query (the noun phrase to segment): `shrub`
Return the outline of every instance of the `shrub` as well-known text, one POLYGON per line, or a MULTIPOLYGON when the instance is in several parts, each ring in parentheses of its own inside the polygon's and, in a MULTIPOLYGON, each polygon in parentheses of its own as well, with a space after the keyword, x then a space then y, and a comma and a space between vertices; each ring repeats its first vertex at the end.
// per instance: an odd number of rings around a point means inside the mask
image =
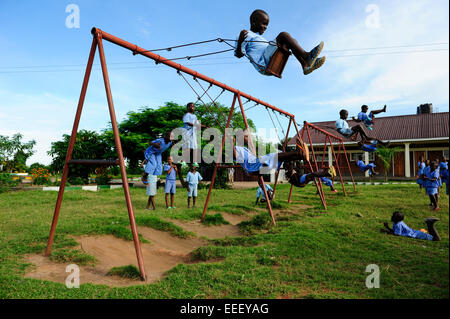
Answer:
POLYGON ((8 173, 0 173, 0 193, 6 192, 7 191, 18 184, 18 180, 14 180, 12 175, 8 173))
POLYGON ((95 169, 95 175, 96 173, 95 182, 99 185, 106 185, 110 182, 111 178, 108 167, 99 167, 95 169))
POLYGON ((33 178, 33 184, 37 185, 41 185, 46 184, 49 182, 50 173, 49 173, 48 169, 47 169, 43 167, 38 167, 40 168, 35 168, 31 169, 31 173, 33 178))

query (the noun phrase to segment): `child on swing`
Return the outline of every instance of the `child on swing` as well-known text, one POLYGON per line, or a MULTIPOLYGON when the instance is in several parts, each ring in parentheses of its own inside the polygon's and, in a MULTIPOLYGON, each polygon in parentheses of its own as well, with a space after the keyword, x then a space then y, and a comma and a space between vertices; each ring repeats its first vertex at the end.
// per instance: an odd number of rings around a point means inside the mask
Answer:
POLYGON ((304 174, 301 174, 295 167, 295 163, 291 162, 286 165, 286 177, 288 178, 288 182, 292 185, 296 187, 300 187, 302 188, 317 178, 330 177, 334 178, 336 176, 336 172, 334 166, 330 166, 327 170, 327 168, 321 169, 317 172, 313 172, 304 174))
POLYGON ((353 117, 352 119, 356 122, 361 122, 365 125, 367 129, 372 130, 373 130, 375 115, 384 112, 386 112, 386 105, 384 105, 383 109, 376 110, 372 110, 367 116, 367 112, 369 108, 367 105, 362 105, 361 108, 361 112, 359 112, 357 118, 353 117))
POLYGON ((235 52, 235 56, 239 58, 247 56, 257 71, 264 75, 272 75, 266 72, 267 67, 275 50, 279 47, 287 51, 291 51, 301 64, 305 75, 309 74, 323 65, 325 61, 325 57, 318 58, 325 43, 322 42, 309 52, 305 51, 289 33, 285 32, 281 32, 276 39, 276 43, 267 40, 261 36, 266 30, 269 23, 269 16, 264 10, 254 10, 250 17, 250 30, 242 30, 237 41, 235 52))

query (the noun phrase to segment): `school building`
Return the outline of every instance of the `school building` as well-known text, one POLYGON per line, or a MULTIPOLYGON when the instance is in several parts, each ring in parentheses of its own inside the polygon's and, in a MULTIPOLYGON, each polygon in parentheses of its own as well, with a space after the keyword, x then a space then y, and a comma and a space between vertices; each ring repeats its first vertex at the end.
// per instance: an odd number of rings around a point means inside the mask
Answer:
MULTIPOLYGON (((421 113, 418 108, 418 114, 410 115, 379 117, 375 117, 375 124, 372 131, 366 129, 367 135, 377 138, 384 141, 391 141, 391 147, 398 147, 403 150, 394 157, 388 177, 405 178, 415 178, 417 170, 417 163, 422 155, 427 159, 433 160, 437 159, 442 160, 443 156, 449 157, 449 112, 431 113, 421 113)), ((381 161, 374 152, 370 153, 362 151, 359 147, 356 141, 343 137, 344 144, 348 154, 352 173, 355 177, 363 177, 364 175, 355 164, 361 154, 365 163, 373 162, 377 165, 376 170, 380 172, 381 177, 384 171, 383 166, 381 161)), ((311 137, 317 161, 324 162, 330 165, 332 160, 332 152, 331 147, 327 146, 325 153, 325 158, 323 160, 324 136, 311 129, 311 137)), ((331 121, 312 123, 324 130, 338 136, 342 137, 335 129, 335 120, 331 121)), ((344 158, 340 156, 339 165, 344 176, 349 176, 349 172, 344 158)), ((288 141, 288 146, 295 146, 295 137, 288 141)), ((359 124, 351 120, 348 122, 350 127, 359 124)), ((306 133, 303 140, 309 144, 306 133)), ((336 152, 339 147, 335 147, 336 152)))

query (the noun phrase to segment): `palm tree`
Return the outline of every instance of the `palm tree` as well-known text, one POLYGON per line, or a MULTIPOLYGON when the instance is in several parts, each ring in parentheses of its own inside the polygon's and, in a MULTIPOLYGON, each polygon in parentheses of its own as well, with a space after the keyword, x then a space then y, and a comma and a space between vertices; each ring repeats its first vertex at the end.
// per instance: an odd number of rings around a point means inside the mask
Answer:
POLYGON ((387 177, 388 171, 389 171, 393 160, 396 154, 404 150, 400 147, 390 148, 382 147, 382 146, 378 148, 376 152, 378 156, 382 161, 384 170, 385 181, 387 181, 387 177))

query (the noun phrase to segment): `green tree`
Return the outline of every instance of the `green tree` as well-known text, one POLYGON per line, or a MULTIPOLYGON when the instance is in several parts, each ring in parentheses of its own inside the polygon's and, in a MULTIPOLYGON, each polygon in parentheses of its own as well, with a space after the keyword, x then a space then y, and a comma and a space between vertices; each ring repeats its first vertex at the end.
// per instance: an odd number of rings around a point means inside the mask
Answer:
MULTIPOLYGON (((145 107, 136 112, 134 111, 127 113, 127 118, 121 122, 118 126, 124 154, 128 161, 128 168, 133 169, 138 167, 139 161, 143 159, 143 153, 148 146, 150 141, 176 128, 183 126, 182 118, 186 112, 186 106, 171 102, 166 102, 164 106, 161 106, 155 109, 149 107, 145 107)), ((203 105, 197 105, 196 112, 197 117, 205 126, 221 129, 221 126, 225 126, 229 112, 229 108, 216 102, 216 105, 208 104, 208 108, 203 105), (220 127, 217 122, 221 123, 220 127)), ((245 128, 244 122, 240 112, 235 111, 231 119, 231 126, 235 128, 245 128)), ((111 144, 114 144, 113 135, 112 130, 106 130, 105 135, 111 144)), ((249 126, 254 129, 255 127, 251 119, 248 119, 249 126)), ((202 141, 202 146, 208 142, 202 141)))
POLYGON ((9 138, 8 136, 4 136, 0 135, 0 164, 3 165, 3 170, 10 172, 14 170, 26 170, 26 160, 35 153, 34 152, 33 149, 36 143, 34 139, 28 142, 22 142, 23 134, 18 133, 9 138))
POLYGON ((385 181, 389 180, 388 179, 387 176, 389 171, 391 167, 392 162, 396 154, 402 151, 402 148, 397 147, 393 148, 389 148, 383 147, 382 146, 377 149, 377 152, 376 152, 378 156, 382 161, 383 166, 384 170, 385 181))
MULTIPOLYGON (((77 135, 72 156, 73 159, 116 159, 117 157, 113 148, 108 139, 104 134, 100 134, 94 131, 80 130, 77 135)), ((51 145, 51 150, 47 153, 53 158, 50 166, 53 171, 61 171, 64 165, 68 147, 71 135, 64 134, 62 141, 53 142, 51 145)), ((86 184, 89 174, 94 172, 96 167, 88 165, 70 165, 69 176, 68 178, 71 183, 81 178, 86 184)))

